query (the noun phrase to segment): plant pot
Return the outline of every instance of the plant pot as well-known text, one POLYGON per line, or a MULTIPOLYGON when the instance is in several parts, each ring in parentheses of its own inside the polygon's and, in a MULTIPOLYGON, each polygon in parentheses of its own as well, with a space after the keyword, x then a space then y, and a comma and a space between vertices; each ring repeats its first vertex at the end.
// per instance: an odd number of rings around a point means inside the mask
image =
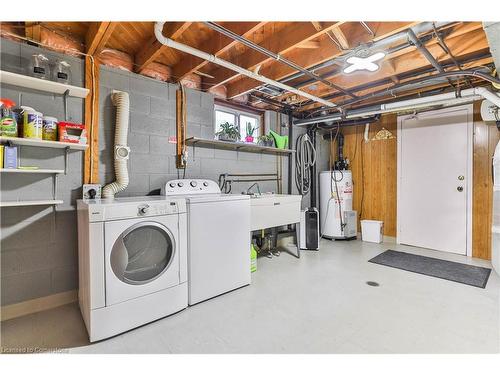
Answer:
POLYGON ((245 142, 249 143, 253 143, 254 141, 254 137, 252 136, 246 136, 245 138, 245 142))
POLYGON ((236 138, 229 136, 231 135, 223 134, 218 134, 217 138, 221 141, 232 142, 236 142, 237 140, 236 138))
POLYGON ((274 145, 274 140, 270 139, 272 140, 260 140, 258 141, 258 145, 268 147, 273 147, 274 145))

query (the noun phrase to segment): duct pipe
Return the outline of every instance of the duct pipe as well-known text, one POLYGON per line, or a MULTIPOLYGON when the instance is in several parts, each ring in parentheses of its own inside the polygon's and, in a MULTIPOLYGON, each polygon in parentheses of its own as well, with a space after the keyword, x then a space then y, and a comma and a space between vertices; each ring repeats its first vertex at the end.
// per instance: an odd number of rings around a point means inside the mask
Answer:
POLYGON ((429 51, 422 43, 418 37, 416 35, 412 29, 408 29, 407 33, 409 41, 416 47, 439 73, 444 73, 445 71, 441 65, 439 63, 429 51))
POLYGON ((336 105, 331 102, 279 82, 268 78, 238 66, 225 60, 219 58, 214 55, 210 54, 178 42, 164 36, 163 33, 163 27, 166 22, 156 22, 154 28, 155 36, 160 43, 168 47, 196 56, 207 61, 234 71, 248 77, 267 84, 281 88, 287 91, 312 100, 328 107, 336 107, 336 105))
POLYGON ((313 79, 320 82, 353 98, 357 97, 350 92, 327 80, 309 70, 306 69, 287 59, 279 54, 272 52, 257 44, 213 22, 204 22, 205 25, 220 33, 229 37, 247 46, 248 47, 257 51, 296 70, 313 79))
POLYGON ((451 92, 442 94, 412 99, 378 105, 367 108, 361 108, 347 112, 343 118, 340 114, 329 115, 315 118, 296 121, 293 125, 300 126, 304 126, 320 122, 331 121, 341 121, 345 119, 349 119, 370 116, 378 114, 398 112, 415 109, 436 106, 448 106, 462 104, 483 98, 488 100, 500 108, 500 95, 492 92, 483 86, 464 90, 459 95, 455 92, 451 92))
POLYGON ((119 91, 113 91, 112 96, 112 101, 116 108, 116 121, 114 147, 114 165, 116 180, 103 188, 103 198, 114 198, 114 195, 119 192, 125 190, 129 183, 129 179, 127 166, 127 162, 129 157, 130 149, 127 145, 128 130, 129 124, 129 97, 128 93, 119 91))

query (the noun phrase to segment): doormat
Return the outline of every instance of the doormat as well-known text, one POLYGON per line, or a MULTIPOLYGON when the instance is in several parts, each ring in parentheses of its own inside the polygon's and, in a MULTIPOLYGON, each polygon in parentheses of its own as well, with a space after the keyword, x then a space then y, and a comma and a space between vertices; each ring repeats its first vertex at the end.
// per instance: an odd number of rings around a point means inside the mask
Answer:
POLYGON ((481 288, 485 288, 492 269, 444 260, 392 250, 388 250, 369 260, 369 262, 377 264, 400 269, 420 274, 443 279, 481 288))

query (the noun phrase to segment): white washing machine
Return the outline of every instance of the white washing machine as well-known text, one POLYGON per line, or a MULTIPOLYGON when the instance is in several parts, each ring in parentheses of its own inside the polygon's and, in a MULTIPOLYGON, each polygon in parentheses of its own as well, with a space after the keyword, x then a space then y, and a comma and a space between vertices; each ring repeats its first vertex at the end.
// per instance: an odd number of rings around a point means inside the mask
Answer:
POLYGON ((251 280, 250 267, 250 244, 251 240, 250 219, 250 196, 244 195, 222 194, 220 189, 216 182, 210 180, 196 179, 181 179, 167 182, 161 193, 171 197, 180 196, 186 199, 188 215, 188 254, 189 306, 249 284, 251 280))
POLYGON ((136 197, 132 198, 117 198, 110 200, 81 200, 77 201, 78 213, 79 264, 79 303, 91 342, 110 337, 182 310, 187 307, 187 226, 186 203, 184 199, 161 197, 136 197))

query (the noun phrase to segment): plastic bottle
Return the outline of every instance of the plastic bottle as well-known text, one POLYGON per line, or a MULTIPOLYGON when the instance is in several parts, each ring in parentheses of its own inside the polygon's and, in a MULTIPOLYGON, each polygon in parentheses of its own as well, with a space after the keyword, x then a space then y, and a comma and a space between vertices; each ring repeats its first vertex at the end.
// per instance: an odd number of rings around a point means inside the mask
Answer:
POLYGON ((251 272, 255 272, 257 269, 257 252, 253 244, 251 244, 251 258, 250 256, 251 262, 251 272))
POLYGON ((15 102, 9 99, 2 98, 0 101, 0 112, 1 110, 0 119, 0 135, 8 137, 18 137, 18 129, 17 122, 12 109, 15 106, 15 102))

